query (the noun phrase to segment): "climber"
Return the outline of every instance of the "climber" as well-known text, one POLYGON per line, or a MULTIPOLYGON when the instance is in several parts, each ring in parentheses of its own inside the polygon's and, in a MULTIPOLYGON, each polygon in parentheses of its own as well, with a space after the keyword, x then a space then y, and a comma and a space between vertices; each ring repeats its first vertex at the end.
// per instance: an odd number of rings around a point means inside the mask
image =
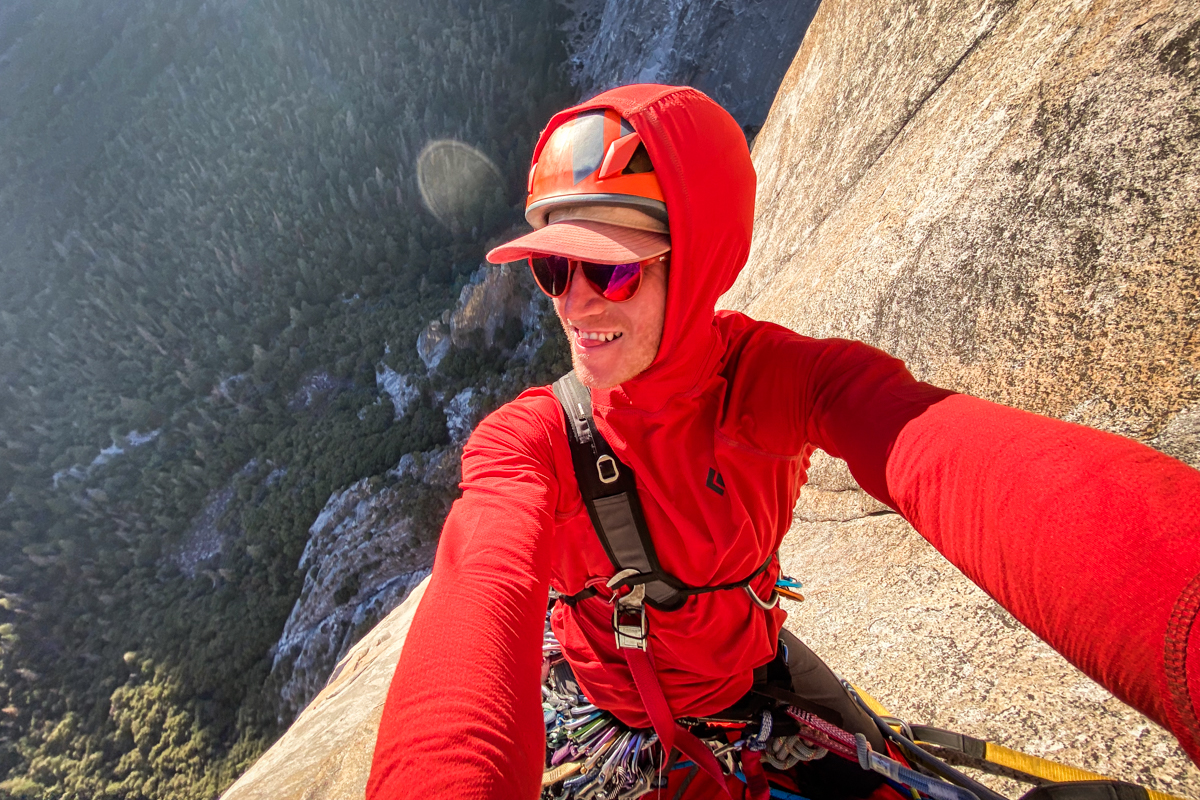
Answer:
MULTIPOLYGON (((636 493, 660 568, 681 587, 706 588, 672 609, 646 602, 644 637, 653 684, 614 636, 614 612, 638 587, 620 580, 597 532, 577 481, 564 406, 549 387, 532 388, 482 421, 463 450, 462 489, 443 530, 429 586, 414 619, 383 710, 367 797, 536 797, 546 748, 539 696, 542 630, 549 591, 575 599, 553 606, 552 627, 580 686, 593 703, 635 727, 651 727, 657 690, 674 718, 709 715, 738 704, 755 685, 757 671, 779 658, 782 635, 792 658, 815 676, 807 690, 851 729, 859 724, 839 687, 827 685, 823 665, 782 628, 786 614, 769 600, 780 568, 773 556, 789 526, 813 449, 844 459, 862 488, 905 517, 934 547, 1037 634, 1118 697, 1172 731, 1193 760, 1200 761, 1200 486, 1200 472, 1128 439, 979 400, 916 381, 899 361, 860 342, 814 339, 714 307, 747 260, 753 216, 755 179, 742 131, 725 111, 693 88, 640 85, 614 89, 552 118, 534 151, 526 213, 535 230, 488 253, 493 263, 529 259, 537 283, 552 299, 570 344, 576 375, 589 392, 597 431, 636 476, 636 493)), ((872 791, 866 784, 847 788, 849 795, 872 791)))

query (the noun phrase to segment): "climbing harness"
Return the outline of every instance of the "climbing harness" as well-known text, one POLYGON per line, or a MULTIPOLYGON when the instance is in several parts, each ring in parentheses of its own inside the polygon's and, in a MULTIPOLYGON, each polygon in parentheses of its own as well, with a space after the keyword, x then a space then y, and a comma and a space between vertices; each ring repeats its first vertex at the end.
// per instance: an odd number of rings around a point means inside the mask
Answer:
MULTIPOLYGON (((596 428, 589 393, 572 370, 553 384, 553 390, 564 410, 574 470, 582 497, 599 539, 616 572, 605 587, 615 592, 622 589, 644 587, 637 595, 632 591, 617 602, 622 612, 637 617, 643 604, 665 611, 677 610, 692 596, 711 592, 743 589, 759 607, 774 608, 780 596, 775 592, 764 602, 749 586, 775 559, 774 553, 743 580, 713 586, 691 587, 661 568, 640 503, 633 469, 621 461, 596 428)), ((556 594, 558 600, 572 606, 582 600, 600 594, 596 587, 588 587, 574 594, 556 594)))
MULTIPOLYGON (((541 688, 543 715, 547 730, 546 762, 542 782, 542 800, 599 800, 611 798, 630 800, 668 786, 668 774, 678 769, 700 770, 693 750, 677 761, 665 755, 658 734, 653 730, 629 728, 606 711, 596 708, 580 690, 553 634, 548 612, 544 631, 543 650, 545 680, 541 688)), ((827 750, 810 746, 794 733, 778 736, 779 726, 770 710, 764 710, 741 722, 712 719, 687 719, 675 732, 686 731, 700 746, 716 766, 723 783, 726 775, 744 780, 762 773, 760 762, 782 771, 826 755, 827 750)), ((759 793, 746 796, 756 798, 792 796, 769 787, 763 774, 759 793)))
MULTIPOLYGON (((645 605, 667 611, 680 609, 689 597, 708 592, 743 589, 756 606, 765 610, 775 607, 780 597, 774 591, 766 602, 756 595, 749 584, 777 558, 774 553, 745 579, 721 585, 689 587, 661 567, 640 504, 633 469, 622 462, 595 426, 590 394, 572 371, 554 383, 553 390, 564 410, 574 469, 581 494, 595 529, 615 572, 605 587, 612 591, 612 622, 616 645, 627 663, 639 695, 666 754, 672 754, 676 748, 693 761, 723 789, 726 777, 712 752, 686 728, 675 721, 651 660, 645 605)), ((572 595, 556 595, 557 600, 572 605, 599 592, 593 586, 572 595)))
MULTIPOLYGON (((729 778, 745 782, 747 800, 802 797, 778 785, 798 765, 833 755, 884 777, 902 796, 938 800, 1006 800, 949 764, 956 763, 1035 783, 1050 783, 1026 794, 1021 800, 1181 800, 1013 751, 988 742, 926 726, 910 726, 889 716, 872 698, 843 681, 844 688, 880 730, 887 752, 877 752, 863 733, 851 733, 819 716, 801 694, 757 681, 751 692, 772 701, 739 719, 722 716, 674 720, 653 667, 645 606, 671 612, 699 593, 742 589, 756 607, 769 610, 784 596, 803 601, 800 582, 781 575, 765 601, 749 585, 777 559, 774 553, 742 581, 694 588, 662 569, 639 502, 633 470, 620 460, 596 428, 589 393, 572 371, 558 380, 552 388, 564 410, 574 470, 583 501, 615 574, 604 585, 611 593, 613 633, 653 727, 634 730, 591 703, 578 687, 551 629, 548 610, 543 645, 545 683, 542 688, 547 744, 542 800, 630 800, 668 786, 667 774, 678 768, 689 768, 684 787, 702 770, 729 796, 729 778)), ((551 601, 574 605, 601 592, 591 585, 573 595, 551 591, 551 601)))

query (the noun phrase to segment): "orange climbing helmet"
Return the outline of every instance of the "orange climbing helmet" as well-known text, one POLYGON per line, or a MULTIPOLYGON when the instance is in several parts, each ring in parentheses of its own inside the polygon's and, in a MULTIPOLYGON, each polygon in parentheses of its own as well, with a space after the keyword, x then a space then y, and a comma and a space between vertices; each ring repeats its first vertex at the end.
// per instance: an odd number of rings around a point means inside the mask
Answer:
POLYGON ((554 254, 606 263, 620 263, 658 256, 670 249, 667 209, 662 190, 643 142, 632 126, 613 109, 590 109, 576 115, 551 132, 530 172, 525 217, 536 231, 492 250, 487 257, 493 264, 514 261, 532 254, 554 254))
POLYGON ((548 139, 529 175, 526 219, 535 230, 560 217, 562 211, 599 205, 637 210, 650 219, 637 221, 648 229, 666 233, 667 213, 662 191, 645 148, 638 134, 615 110, 597 109, 580 113, 556 129, 548 139))

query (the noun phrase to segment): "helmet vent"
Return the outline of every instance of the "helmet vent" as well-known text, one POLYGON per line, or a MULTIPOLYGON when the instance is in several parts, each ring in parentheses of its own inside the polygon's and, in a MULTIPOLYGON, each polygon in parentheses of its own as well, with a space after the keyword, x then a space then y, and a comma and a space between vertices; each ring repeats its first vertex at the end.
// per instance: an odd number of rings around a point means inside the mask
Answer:
POLYGON ((654 167, 651 162, 646 149, 644 143, 639 143, 638 147, 630 158, 630 161, 622 171, 622 174, 634 174, 652 172, 654 167))
POLYGON ((598 179, 603 180, 618 175, 623 174, 628 162, 641 144, 641 140, 637 133, 631 133, 612 142, 609 146, 597 176, 598 179))

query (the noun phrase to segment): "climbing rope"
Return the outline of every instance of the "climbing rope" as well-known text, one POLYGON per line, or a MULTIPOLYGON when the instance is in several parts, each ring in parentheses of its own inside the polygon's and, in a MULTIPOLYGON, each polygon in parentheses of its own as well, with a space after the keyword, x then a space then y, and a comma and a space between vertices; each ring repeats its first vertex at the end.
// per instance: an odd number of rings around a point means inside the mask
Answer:
MULTIPOLYGON (((785 712, 800 730, 781 736, 779 717, 764 709, 759 719, 716 728, 727 723, 700 723, 694 730, 726 773, 751 783, 763 775, 760 764, 785 773, 802 763, 826 757, 830 752, 934 800, 1006 800, 1001 796, 953 768, 946 762, 962 764, 1033 783, 1068 781, 1062 788, 1114 786, 1110 778, 1023 754, 989 742, 927 726, 909 725, 891 716, 872 696, 844 681, 845 688, 910 763, 932 774, 922 774, 883 753, 874 752, 863 734, 853 734, 792 705, 785 712)), ((550 626, 547 614, 543 643, 543 714, 547 732, 547 756, 542 782, 542 800, 632 800, 667 786, 667 772, 682 768, 698 771, 691 761, 667 759, 653 729, 630 729, 608 712, 596 707, 579 689, 550 626)), ((1147 800, 1181 800, 1170 795, 1121 784, 1144 792, 1147 800)), ((771 785, 769 796, 790 799, 797 796, 771 785)), ((800 587, 798 583, 784 578, 789 590, 800 587)))
POLYGON ((773 768, 782 771, 788 771, 803 762, 816 760, 825 756, 829 752, 825 748, 812 746, 807 743, 798 735, 773 738, 763 755, 763 761, 773 768))

